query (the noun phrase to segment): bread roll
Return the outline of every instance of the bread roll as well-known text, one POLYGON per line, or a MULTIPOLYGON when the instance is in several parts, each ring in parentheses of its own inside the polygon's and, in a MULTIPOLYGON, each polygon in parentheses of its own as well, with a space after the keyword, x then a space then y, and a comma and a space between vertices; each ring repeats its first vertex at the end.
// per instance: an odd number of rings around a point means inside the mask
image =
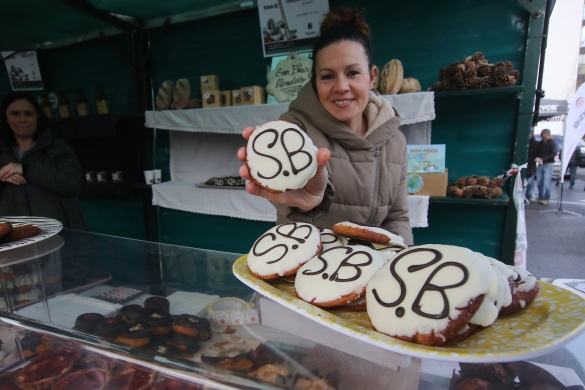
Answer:
POLYGON ((156 99, 156 110, 165 110, 170 108, 173 98, 173 94, 175 85, 172 81, 168 81, 163 82, 159 89, 156 99))
POLYGON ((187 108, 190 101, 190 85, 189 80, 185 79, 179 79, 176 83, 173 96, 173 102, 170 108, 174 110, 187 108))

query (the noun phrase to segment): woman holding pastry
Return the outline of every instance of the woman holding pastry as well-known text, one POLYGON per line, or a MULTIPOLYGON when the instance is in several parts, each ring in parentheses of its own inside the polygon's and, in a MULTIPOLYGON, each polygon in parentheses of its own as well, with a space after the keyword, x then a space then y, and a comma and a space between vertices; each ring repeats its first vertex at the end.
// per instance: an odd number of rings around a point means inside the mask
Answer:
POLYGON ((0 216, 34 216, 51 218, 61 221, 64 227, 85 230, 85 222, 78 196, 83 182, 80 164, 73 150, 62 141, 54 139, 39 105, 33 97, 23 92, 11 92, 5 96, 0 105, 0 216))
MULTIPOLYGON (((251 194, 263 197, 271 201, 277 209, 277 224, 293 221, 307 222, 323 228, 330 228, 337 223, 350 220, 358 223, 380 226, 401 236, 408 245, 414 243, 409 222, 406 183, 406 139, 398 129, 400 117, 387 101, 372 89, 378 73, 378 68, 372 65, 369 28, 358 11, 350 9, 338 9, 326 15, 321 25, 321 34, 313 49, 313 65, 311 81, 305 85, 280 119, 298 125, 318 148, 314 163, 309 156, 308 166, 313 162, 316 166, 316 173, 301 188, 278 193, 263 185, 251 174, 250 161, 251 147, 238 150, 238 159, 248 163, 240 168, 240 175, 251 182, 247 184, 247 191, 251 194)), ((294 147, 286 146, 282 161, 304 167, 306 159, 299 148, 306 143, 301 140, 294 147)), ((255 129, 250 127, 244 129, 243 136, 248 140, 255 129)), ((276 143, 276 134, 265 134, 265 138, 274 137, 275 142, 267 144, 265 148, 272 148, 276 143)), ((290 140, 298 135, 290 133, 286 136, 290 140)), ((288 170, 283 170, 286 179, 290 178, 288 170)), ((278 158, 269 157, 283 167, 278 158)), ((286 138, 282 132, 283 147, 286 138)), ((268 156, 265 151, 259 156, 268 156)))

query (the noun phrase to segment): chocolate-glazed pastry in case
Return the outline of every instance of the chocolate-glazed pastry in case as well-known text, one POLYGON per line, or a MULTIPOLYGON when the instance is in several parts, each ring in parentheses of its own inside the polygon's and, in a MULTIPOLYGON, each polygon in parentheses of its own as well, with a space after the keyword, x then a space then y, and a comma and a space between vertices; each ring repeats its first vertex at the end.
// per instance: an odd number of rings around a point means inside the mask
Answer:
POLYGON ((172 328, 175 333, 181 334, 190 337, 198 337, 203 340, 209 338, 210 332, 210 322, 207 320, 193 315, 184 314, 174 317, 172 328), (201 337, 207 337, 204 339, 201 337))
POLYGON ((172 330, 173 317, 169 313, 161 310, 152 310, 147 312, 144 318, 145 323, 151 327, 152 334, 156 336, 164 335, 170 333, 172 330))
POLYGON ((89 368, 86 369, 70 373, 61 378, 52 388, 54 390, 102 390, 106 388, 109 383, 111 376, 109 371, 96 368, 89 368))
POLYGON ((134 324, 136 325, 131 325, 122 329, 116 340, 122 343, 133 346, 143 346, 149 343, 151 339, 151 331, 150 327, 146 324, 134 324))
POLYGON ((146 299, 144 303, 144 308, 147 310, 160 310, 164 311, 168 313, 170 312, 170 302, 166 298, 158 296, 154 296, 146 299))
POLYGON ((100 337, 108 339, 115 339, 119 334, 121 330, 126 324, 121 320, 116 317, 110 317, 95 325, 94 335, 100 337))
POLYGON ((177 351, 181 353, 185 357, 191 357, 193 353, 199 349, 200 345, 199 338, 186 336, 178 333, 174 333, 171 337, 167 342, 167 344, 173 347, 177 351))
POLYGON ((141 323, 143 319, 145 313, 145 309, 141 306, 136 304, 127 305, 122 307, 119 312, 119 317, 126 323, 130 325, 141 323))
POLYGON ((102 314, 96 313, 86 313, 77 317, 73 329, 81 332, 89 334, 93 334, 97 324, 105 320, 105 318, 102 314))

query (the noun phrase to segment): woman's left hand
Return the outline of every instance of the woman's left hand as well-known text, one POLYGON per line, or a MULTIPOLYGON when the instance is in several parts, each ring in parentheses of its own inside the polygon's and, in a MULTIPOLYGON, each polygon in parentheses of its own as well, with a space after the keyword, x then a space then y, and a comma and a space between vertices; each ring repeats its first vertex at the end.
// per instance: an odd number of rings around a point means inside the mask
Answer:
POLYGON ((1 169, 0 170, 0 180, 4 181, 12 175, 14 174, 18 174, 22 176, 23 173, 22 168, 22 164, 18 163, 11 162, 6 165, 1 169))
POLYGON ((28 183, 28 182, 21 174, 15 173, 11 175, 6 177, 7 178, 0 179, 1 181, 10 183, 16 185, 23 185, 28 183))

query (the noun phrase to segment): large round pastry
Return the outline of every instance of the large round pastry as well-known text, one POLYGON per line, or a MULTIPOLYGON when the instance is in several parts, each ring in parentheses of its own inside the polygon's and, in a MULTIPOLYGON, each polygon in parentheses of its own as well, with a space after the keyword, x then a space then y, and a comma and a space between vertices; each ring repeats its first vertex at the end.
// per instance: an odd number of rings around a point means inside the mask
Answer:
POLYGON ((247 164, 251 178, 257 185, 269 192, 280 193, 290 189, 298 189, 304 187, 308 181, 314 176, 317 170, 317 148, 305 132, 296 125, 285 121, 272 121, 257 127, 250 136, 247 145, 247 164))
POLYGON ((386 245, 392 244, 398 246, 406 248, 404 240, 401 236, 382 227, 351 221, 346 221, 335 224, 332 229, 334 233, 346 237, 353 239, 366 241, 379 244, 386 245))
POLYGON ((267 280, 290 275, 295 274, 300 267, 321 251, 321 237, 318 229, 311 224, 295 222, 291 222, 273 227, 263 235, 257 239, 247 257, 247 263, 250 270, 256 277, 267 280))
POLYGON ((492 273, 490 264, 478 258, 474 252, 465 248, 446 245, 421 245, 401 252, 378 271, 368 283, 366 299, 368 315, 374 328, 378 331, 397 338, 426 345, 445 345, 456 341, 471 330, 469 322, 493 287, 491 280, 486 279, 485 275, 492 273))
POLYGON ((332 230, 319 228, 320 236, 321 234, 322 249, 325 250, 334 247, 347 245, 348 241, 346 238, 335 234, 332 230))
POLYGON ((512 270, 514 277, 514 285, 512 295, 512 302, 509 306, 503 307, 500 313, 502 315, 509 315, 525 308, 531 304, 535 299, 539 292, 539 286, 535 277, 528 271, 519 267, 511 266, 507 266, 512 270))
POLYGON ((303 265, 297 273, 295 281, 295 293, 299 298, 316 306, 323 307, 333 307, 347 304, 360 298, 364 295, 366 286, 371 277, 387 262, 387 258, 376 250, 363 246, 340 246, 331 248, 322 252, 303 265))

